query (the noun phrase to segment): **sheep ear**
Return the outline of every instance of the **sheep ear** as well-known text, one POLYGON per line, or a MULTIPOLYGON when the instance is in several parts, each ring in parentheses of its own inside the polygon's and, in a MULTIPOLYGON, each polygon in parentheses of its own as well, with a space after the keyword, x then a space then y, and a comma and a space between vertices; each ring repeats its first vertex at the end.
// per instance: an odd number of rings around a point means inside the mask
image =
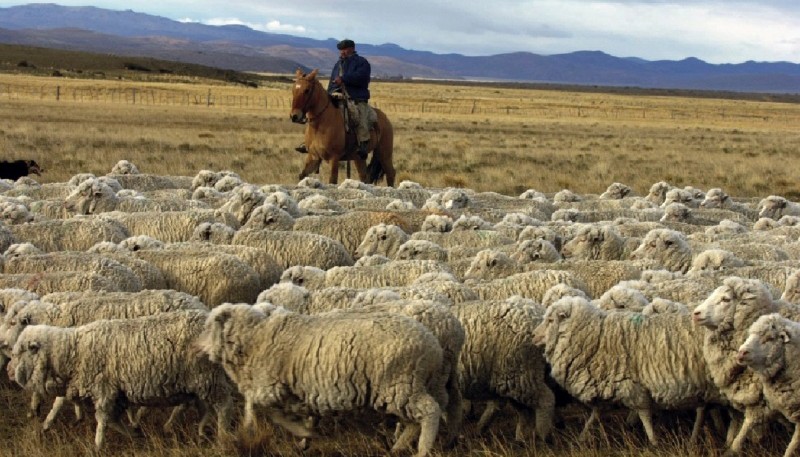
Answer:
POLYGON ((570 315, 567 312, 562 310, 557 313, 557 316, 561 319, 566 318, 570 315))
POLYGON ((226 310, 221 312, 216 316, 215 321, 220 324, 224 324, 231 316, 230 312, 226 310))
POLYGON ((30 316, 23 316, 19 321, 21 325, 26 326, 30 325, 31 323, 30 316))
POLYGON ((40 348, 40 343, 36 341, 29 342, 28 349, 28 350, 34 354, 38 353, 38 352, 40 348))
POLYGON ((779 333, 779 337, 785 345, 791 341, 791 338, 789 334, 786 330, 781 330, 779 333))

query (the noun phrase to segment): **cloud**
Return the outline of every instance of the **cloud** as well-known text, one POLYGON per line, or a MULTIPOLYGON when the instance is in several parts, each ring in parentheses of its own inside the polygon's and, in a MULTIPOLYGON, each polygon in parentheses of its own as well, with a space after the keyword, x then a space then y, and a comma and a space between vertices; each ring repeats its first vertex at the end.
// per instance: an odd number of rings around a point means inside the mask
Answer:
POLYGON ((294 34, 305 34, 307 31, 305 27, 300 25, 284 24, 277 20, 271 20, 265 23, 257 23, 245 21, 235 18, 213 18, 201 20, 195 20, 187 18, 177 19, 181 22, 192 22, 215 26, 236 25, 246 26, 252 29, 261 31, 294 34))

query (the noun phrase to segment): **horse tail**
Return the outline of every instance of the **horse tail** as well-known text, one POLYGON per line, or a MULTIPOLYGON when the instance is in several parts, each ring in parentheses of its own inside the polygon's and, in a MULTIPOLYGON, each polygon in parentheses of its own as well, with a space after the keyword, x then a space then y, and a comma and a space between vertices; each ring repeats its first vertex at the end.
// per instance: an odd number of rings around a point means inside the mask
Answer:
POLYGON ((372 158, 367 166, 367 182, 370 184, 377 184, 380 179, 385 175, 385 171, 379 157, 378 150, 374 150, 372 154, 372 158))

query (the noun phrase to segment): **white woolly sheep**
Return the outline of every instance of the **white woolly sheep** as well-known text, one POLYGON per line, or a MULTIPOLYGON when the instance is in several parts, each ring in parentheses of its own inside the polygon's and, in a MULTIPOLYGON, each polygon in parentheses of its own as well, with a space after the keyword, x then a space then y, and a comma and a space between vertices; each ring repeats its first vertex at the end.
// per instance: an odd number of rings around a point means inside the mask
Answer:
POLYGON ((326 277, 326 271, 319 268, 311 266, 304 266, 296 265, 285 269, 280 278, 280 283, 291 283, 312 290, 322 289, 326 287, 325 279, 326 277))
POLYGON ((623 238, 613 225, 590 225, 579 228, 574 237, 561 248, 561 254, 568 258, 591 260, 623 260, 629 258, 631 253, 636 249, 640 240, 633 238, 623 238))
POLYGON ((277 191, 265 196, 264 203, 272 204, 280 208, 289 213, 293 218, 298 218, 306 214, 299 208, 296 200, 287 193, 282 191, 277 191))
POLYGON ((758 204, 758 218, 770 218, 778 220, 787 215, 794 216, 800 216, 800 204, 796 202, 790 201, 783 197, 771 195, 761 200, 758 204))
POLYGON ((685 237, 682 233, 668 229, 655 229, 648 232, 637 249, 629 256, 633 260, 653 261, 655 267, 685 273, 691 267, 692 257, 692 251, 685 237))
POLYGON ((783 292, 781 296, 781 300, 791 303, 800 305, 800 270, 796 270, 787 278, 785 286, 783 292))
POLYGON ((208 242, 214 244, 229 244, 232 240, 236 230, 229 225, 218 222, 203 222, 198 224, 189 240, 190 241, 195 241, 208 242))
POLYGON ((103 213, 98 217, 103 220, 116 221, 126 228, 130 236, 146 235, 164 242, 174 242, 187 241, 191 239, 197 226, 203 223, 219 223, 227 225, 233 229, 239 229, 239 223, 232 213, 223 210, 199 209, 200 210, 156 212, 152 211, 130 212, 112 211, 103 213))
POLYGON ((252 210, 250 216, 242 227, 244 229, 250 229, 259 230, 263 229, 276 230, 284 230, 282 231, 292 230, 296 219, 287 212, 273 204, 263 204, 252 210))
POLYGON ((119 175, 132 174, 138 174, 140 173, 138 169, 134 164, 127 160, 120 160, 115 164, 110 173, 111 174, 119 175))
POLYGON ((479 216, 468 216, 462 214, 459 218, 454 221, 452 231, 465 230, 487 230, 485 231, 493 230, 493 225, 484 220, 479 216))
POLYGON ((354 257, 357 258, 378 254, 391 258, 395 257, 401 245, 409 240, 409 235, 398 226, 381 223, 368 229, 362 241, 356 249, 354 257))
POLYGON ((608 311, 615 311, 622 310, 636 312, 642 312, 645 307, 649 304, 649 301, 641 291, 619 284, 610 288, 598 299, 593 304, 599 308, 608 311))
MULTIPOLYGON (((444 398, 445 393, 432 391, 432 385, 442 365, 442 350, 433 334, 421 324, 409 318, 388 313, 371 313, 363 318, 343 313, 309 316, 269 307, 258 309, 245 305, 227 304, 212 310, 198 344, 211 360, 222 365, 245 398, 245 415, 242 425, 251 428, 255 422, 253 406, 282 407, 299 407, 316 416, 367 408, 398 417, 407 426, 392 451, 404 450, 420 429, 417 457, 424 457, 430 451, 438 429, 442 409, 435 398, 444 398), (295 366, 300 369, 291 374, 280 367, 295 366)), ((308 437, 302 425, 289 428, 292 433, 308 437)))
POLYGON ((404 286, 409 285, 420 276, 425 273, 441 271, 452 273, 449 267, 445 264, 440 262, 424 260, 410 260, 406 261, 397 260, 374 266, 354 267, 341 266, 331 268, 326 272, 325 279, 326 286, 354 287, 363 289, 377 287, 404 286))
POLYGON ((736 277, 729 277, 701 304, 694 309, 692 317, 695 323, 706 328, 706 335, 703 347, 704 356, 715 384, 730 403, 733 408, 744 413, 744 419, 734 438, 730 437, 739 424, 739 419, 735 418, 728 441, 730 452, 740 452, 745 441, 752 427, 766 422, 771 413, 762 394, 762 384, 754 372, 747 370, 736 362, 736 352, 740 345, 745 341, 747 330, 755 321, 761 315, 777 312, 794 319, 800 318, 800 309, 778 301, 774 301, 765 285, 757 280, 749 280, 736 277))
POLYGON ((30 212, 27 206, 21 203, 17 203, 10 201, 0 201, 0 222, 10 225, 27 223, 33 221, 34 217, 30 212))
POLYGON ((515 295, 541 302, 545 292, 554 285, 561 283, 586 291, 587 286, 570 272, 562 270, 534 270, 488 281, 467 283, 469 287, 477 293, 481 300, 503 300, 515 295))
POLYGON ((563 260, 562 256, 551 242, 544 239, 539 239, 535 240, 525 240, 518 242, 514 251, 509 257, 521 265, 533 262, 542 262, 551 263, 563 260))
MULTIPOLYGON (((227 431, 233 390, 223 371, 204 357, 197 357, 194 344, 206 319, 207 312, 179 312, 134 319, 104 320, 73 328, 45 326, 29 326, 21 333, 14 347, 11 364, 16 382, 28 390, 44 395, 51 393, 64 396, 69 400, 88 399, 94 403, 97 421, 95 444, 99 450, 104 446, 106 426, 115 424, 124 427, 118 420, 122 410, 117 406, 120 401, 132 406, 174 406, 185 403, 189 398, 195 398, 217 412, 217 431, 219 437, 227 431)), ((207 413, 200 422, 199 431, 201 435, 209 417, 207 413)))
POLYGON ((433 242, 425 240, 409 239, 398 247, 394 257, 397 260, 433 260, 443 262, 447 261, 449 252, 437 244, 433 242))
MULTIPOLYGON (((592 415, 585 425, 581 437, 585 439, 591 426, 598 418, 598 404, 607 402, 621 404, 638 414, 651 443, 655 444, 658 440, 652 424, 652 415, 656 409, 697 409, 699 419, 707 401, 718 400, 718 393, 710 381, 701 349, 702 333, 694 329, 688 315, 660 315, 648 317, 637 313, 603 311, 580 297, 565 297, 548 308, 541 324, 533 333, 535 341, 543 345, 545 357, 551 366, 551 376, 576 399, 593 407, 592 415), (625 357, 619 357, 619 349, 624 347, 625 357)), ((696 440, 700 431, 700 420, 695 423, 690 442, 696 440)))
POLYGON ((346 211, 344 207, 337 201, 327 196, 319 194, 314 194, 302 199, 298 203, 298 207, 307 214, 314 215, 312 214, 319 215, 340 214, 346 211))
POLYGON ((626 197, 634 195, 633 191, 630 187, 626 185, 621 183, 615 182, 610 185, 599 197, 601 199, 622 199, 626 197))
POLYGON ((422 231, 443 233, 452 231, 453 227, 453 219, 447 215, 431 214, 426 217, 422 225, 421 230, 422 231))
POLYGON ((362 257, 361 257, 354 263, 353 267, 368 266, 375 266, 385 264, 392 261, 391 259, 383 255, 379 254, 374 254, 362 257))
POLYGON ((741 259, 735 256, 732 252, 721 249, 707 249, 696 256, 693 260, 689 272, 712 271, 723 271, 731 268, 744 266, 745 262, 741 259))
MULTIPOLYGON (((121 198, 117 196, 111 187, 95 178, 90 178, 80 184, 64 201, 64 207, 69 211, 84 215, 115 211, 135 212, 144 211, 181 211, 191 209, 208 208, 204 203, 197 201, 180 199, 158 200, 131 198, 121 198)), ((127 175, 131 176, 144 176, 142 175, 127 175)))
MULTIPOLYGON (((476 401, 511 401, 519 414, 515 436, 518 441, 525 441, 525 428, 535 421, 533 439, 547 439, 552 429, 555 403, 554 394, 545 382, 546 365, 541 350, 534 345, 530 336, 541 320, 543 307, 518 304, 516 298, 512 300, 487 302, 481 301, 458 304, 450 308, 464 327, 466 336, 459 364, 459 384, 465 399, 476 401)), ((479 428, 487 426, 488 417, 483 417, 479 428)))
POLYGON ((236 245, 244 245, 262 249, 269 253, 284 269, 296 265, 304 265, 313 266, 323 269, 327 269, 337 266, 353 265, 354 261, 351 255, 341 242, 319 234, 299 231, 246 230, 241 228, 234 236, 232 243, 236 245))
POLYGON ((292 230, 322 235, 342 243, 349 253, 353 255, 371 227, 381 224, 397 226, 407 233, 413 232, 412 226, 398 213, 386 211, 350 211, 343 214, 326 216, 308 216, 297 219, 292 230))
POLYGON ((223 211, 226 211, 234 215, 238 221, 240 226, 245 223, 253 210, 265 202, 266 196, 257 186, 248 184, 237 187, 232 191, 228 200, 219 208, 223 211))
POLYGON ((797 360, 800 353, 800 324, 774 313, 759 317, 748 330, 748 337, 738 350, 737 362, 753 369, 762 381, 764 396, 769 407, 779 412, 794 425, 794 432, 791 440, 784 453, 784 457, 791 457, 800 445, 800 399, 797 392, 800 387, 800 365, 797 360))
POLYGON ((71 219, 62 219, 33 222, 9 227, 11 233, 16 242, 29 242, 45 252, 60 251, 85 251, 100 242, 107 241, 118 243, 129 236, 128 230, 120 223, 116 221, 91 218, 75 218, 71 219))
POLYGON ((675 187, 663 181, 655 183, 650 187, 648 195, 644 198, 656 204, 661 205, 665 200, 666 194, 669 190, 675 187))
POLYGON ((240 177, 232 175, 227 175, 220 178, 214 185, 215 189, 221 192, 228 192, 233 191, 237 188, 245 184, 240 177))
POLYGON ((589 296, 583 290, 560 283, 549 288, 545 293, 541 301, 542 306, 548 307, 560 299, 568 296, 581 297, 587 300, 590 300, 589 296))
POLYGON ((691 315, 691 312, 688 307, 684 304, 660 298, 656 298, 644 307, 641 312, 644 316, 651 316, 657 314, 680 314, 691 315))

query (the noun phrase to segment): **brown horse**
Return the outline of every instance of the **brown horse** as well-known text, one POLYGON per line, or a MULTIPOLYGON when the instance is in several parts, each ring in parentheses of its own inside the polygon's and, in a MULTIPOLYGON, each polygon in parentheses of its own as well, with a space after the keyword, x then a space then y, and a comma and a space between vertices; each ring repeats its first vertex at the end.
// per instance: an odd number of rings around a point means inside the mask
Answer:
POLYGON ((393 147, 393 126, 381 110, 375 109, 378 121, 370 129, 371 137, 368 148, 372 153, 372 159, 369 166, 357 155, 357 143, 354 129, 346 133, 344 115, 317 78, 318 69, 304 75, 298 68, 292 94, 293 96, 290 117, 293 122, 302 122, 305 118, 308 123, 305 135, 305 141, 308 151, 303 171, 299 175, 300 180, 318 170, 323 160, 330 162, 331 168, 329 182, 335 185, 338 181, 339 162, 351 160, 355 162, 360 181, 375 184, 384 174, 388 186, 394 186, 396 173, 392 163, 393 147))

